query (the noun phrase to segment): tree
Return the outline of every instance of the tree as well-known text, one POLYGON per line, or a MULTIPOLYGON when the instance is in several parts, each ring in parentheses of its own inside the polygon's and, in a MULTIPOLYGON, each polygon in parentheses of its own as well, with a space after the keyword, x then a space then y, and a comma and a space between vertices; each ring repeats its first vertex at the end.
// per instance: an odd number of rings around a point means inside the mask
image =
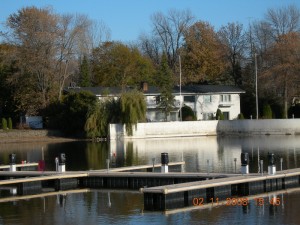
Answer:
POLYGON ((77 93, 70 93, 63 98, 62 105, 62 112, 61 110, 62 115, 60 116, 61 120, 59 125, 62 130, 68 135, 78 135, 82 136, 86 135, 84 131, 85 124, 87 119, 89 115, 96 111, 97 103, 96 96, 89 92, 82 91, 77 93))
POLYGON ((0 114, 3 116, 13 116, 13 118, 19 117, 20 113, 16 108, 15 105, 14 95, 15 93, 14 87, 10 84, 9 79, 18 69, 16 62, 12 59, 14 59, 15 51, 15 47, 11 45, 7 44, 0 44, 0 114))
POLYGON ((135 125, 136 126, 138 122, 144 122, 146 118, 146 112, 147 108, 145 99, 143 93, 133 90, 133 91, 122 93, 120 98, 121 110, 121 120, 122 124, 125 124, 126 130, 128 135, 132 135, 133 133, 133 125, 135 125))
POLYGON ((38 9, 34 7, 28 7, 20 10, 17 13, 10 15, 7 21, 7 26, 11 29, 12 43, 17 46, 15 55, 20 69, 10 80, 14 83, 15 91, 15 97, 20 104, 21 108, 31 114, 36 114, 39 107, 46 107, 53 95, 53 85, 54 77, 52 60, 55 56, 58 18, 54 15, 50 9, 38 9))
POLYGON ((158 101, 159 102, 157 107, 160 108, 165 115, 165 121, 169 120, 168 119, 169 114, 174 107, 175 107, 174 102, 174 97, 172 93, 173 87, 172 73, 168 65, 166 54, 163 54, 162 57, 160 67, 158 70, 156 78, 156 83, 159 88, 160 92, 160 95, 158 101))
POLYGON ((269 104, 264 104, 263 109, 263 118, 266 119, 272 119, 273 115, 271 107, 269 104))
POLYGON ((235 85, 241 86, 242 84, 242 79, 240 69, 241 71, 241 67, 240 65, 243 58, 244 53, 246 46, 246 37, 244 32, 243 31, 243 25, 239 23, 228 23, 228 25, 226 26, 222 26, 218 32, 218 36, 224 47, 224 49, 226 54, 226 58, 229 63, 230 67, 229 71, 235 85))
POLYGON ((284 112, 284 118, 287 118, 288 108, 288 103, 290 98, 296 94, 298 94, 298 84, 300 80, 298 75, 300 70, 300 58, 299 54, 300 48, 300 33, 289 33, 282 36, 274 44, 266 53, 266 59, 268 63, 268 69, 264 70, 262 80, 263 78, 265 84, 266 92, 270 92, 270 86, 273 94, 281 96, 283 104, 284 112))
POLYGON ((225 66, 222 56, 223 53, 221 43, 218 41, 217 36, 210 24, 203 22, 197 22, 190 27, 185 33, 185 44, 183 48, 183 63, 184 83, 197 83, 207 81, 211 82, 215 80, 224 72, 225 66))
POLYGON ((74 15, 70 14, 66 14, 58 17, 58 26, 57 35, 58 33, 57 42, 57 56, 55 59, 55 64, 56 84, 58 87, 58 100, 61 100, 62 96, 62 92, 65 85, 66 80, 70 77, 74 70, 78 68, 77 63, 77 58, 81 58, 82 55, 87 55, 90 51, 89 47, 90 43, 89 37, 90 27, 92 26, 92 22, 86 17, 88 16, 78 14, 74 15))
MULTIPOLYGON (((266 14, 264 20, 260 21, 254 23, 252 32, 253 36, 253 52, 257 53, 258 83, 259 97, 264 99, 270 102, 275 100, 276 105, 280 104, 283 110, 283 117, 287 119, 287 111, 291 96, 297 94, 297 84, 299 81, 296 74, 298 73, 299 69, 297 61, 299 48, 298 39, 300 24, 300 9, 293 5, 274 9, 269 9, 266 14)), ((275 113, 277 118, 278 114, 279 113, 275 113)), ((272 103, 272 107, 274 110, 274 106, 272 103)), ((252 55, 253 60, 254 62, 254 56, 252 55)))
POLYGON ((2 118, 2 128, 3 130, 7 130, 7 120, 4 118, 2 118))
MULTIPOLYGON (((9 16, 6 23, 8 31, 5 37, 8 43, 12 45, 15 49, 12 61, 18 69, 7 79, 14 89, 14 99, 19 111, 32 115, 38 114, 42 109, 47 107, 52 102, 56 100, 62 100, 62 92, 66 83, 72 74, 78 74, 78 58, 89 54, 92 43, 91 26, 94 24, 89 20, 87 16, 78 14, 74 15, 69 14, 61 15, 54 13, 51 8, 46 8, 26 7, 9 16)), ((76 77, 71 78, 76 81, 76 77)))
POLYGON ((140 47, 146 51, 143 52, 149 56, 153 61, 159 63, 156 65, 159 65, 160 58, 163 52, 166 54, 168 64, 174 74, 176 67, 176 63, 178 60, 179 50, 182 46, 184 42, 183 36, 185 31, 191 24, 194 18, 191 12, 188 10, 176 11, 178 10, 171 10, 165 15, 159 11, 151 16, 152 25, 153 27, 152 36, 148 37, 144 35, 141 37, 142 47, 140 47), (157 54, 159 50, 159 54, 157 54))
POLYGON ((90 81, 90 76, 89 63, 86 55, 84 55, 84 57, 80 65, 80 69, 79 73, 80 73, 79 77, 80 83, 78 84, 82 87, 87 87, 91 86, 90 81))
POLYGON ((153 67, 150 61, 146 58, 142 56, 136 47, 129 47, 121 43, 115 42, 107 42, 109 43, 104 43, 93 51, 92 64, 92 69, 94 77, 94 81, 93 82, 95 85, 125 87, 129 85, 137 85, 143 81, 147 81, 151 83, 153 71, 153 67))
POLYGON ((99 137, 108 136, 109 128, 109 124, 112 123, 120 123, 121 121, 121 110, 120 99, 116 100, 112 98, 104 101, 97 101, 96 108, 95 106, 94 110, 88 112, 87 118, 84 129, 87 135, 87 137, 92 138, 99 137))

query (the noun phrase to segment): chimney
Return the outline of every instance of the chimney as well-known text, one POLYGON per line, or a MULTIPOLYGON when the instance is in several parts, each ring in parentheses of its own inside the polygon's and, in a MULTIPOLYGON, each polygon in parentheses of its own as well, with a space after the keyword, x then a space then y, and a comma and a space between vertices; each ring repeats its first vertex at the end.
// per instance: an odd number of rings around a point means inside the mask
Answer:
POLYGON ((146 82, 142 82, 141 84, 141 88, 143 92, 147 92, 148 90, 148 83, 146 82))

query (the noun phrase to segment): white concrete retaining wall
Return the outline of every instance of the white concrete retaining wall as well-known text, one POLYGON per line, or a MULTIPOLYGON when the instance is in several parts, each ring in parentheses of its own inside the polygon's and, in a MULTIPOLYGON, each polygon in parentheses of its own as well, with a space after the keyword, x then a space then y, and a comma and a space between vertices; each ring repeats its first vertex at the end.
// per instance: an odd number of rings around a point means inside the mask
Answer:
POLYGON ((133 130, 133 135, 129 137, 126 133, 125 126, 118 124, 110 124, 110 139, 115 140, 121 138, 127 139, 146 138, 180 137, 212 135, 224 134, 243 135, 272 135, 276 134, 283 135, 292 134, 290 135, 300 134, 300 119, 272 119, 268 120, 229 120, 219 121, 215 120, 205 121, 172 122, 139 123, 133 130))

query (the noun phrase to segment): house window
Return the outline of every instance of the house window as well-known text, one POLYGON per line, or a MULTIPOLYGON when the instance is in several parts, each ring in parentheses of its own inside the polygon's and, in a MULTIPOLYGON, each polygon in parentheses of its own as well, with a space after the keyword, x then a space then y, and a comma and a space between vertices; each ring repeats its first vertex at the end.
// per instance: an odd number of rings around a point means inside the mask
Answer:
POLYGON ((229 112, 223 112, 224 118, 224 120, 229 120, 229 112))
POLYGON ((177 121, 178 115, 178 113, 176 112, 171 112, 170 115, 170 120, 173 121, 177 121))
POLYGON ((231 95, 227 94, 223 95, 220 95, 220 98, 221 102, 231 102, 231 95))
POLYGON ((195 96, 184 96, 184 102, 190 102, 194 103, 195 101, 195 96))
POLYGON ((157 96, 155 97, 156 103, 157 104, 159 104, 161 101, 161 96, 157 96))
POLYGON ((205 103, 209 103, 212 102, 212 96, 210 95, 204 95, 203 98, 205 103))

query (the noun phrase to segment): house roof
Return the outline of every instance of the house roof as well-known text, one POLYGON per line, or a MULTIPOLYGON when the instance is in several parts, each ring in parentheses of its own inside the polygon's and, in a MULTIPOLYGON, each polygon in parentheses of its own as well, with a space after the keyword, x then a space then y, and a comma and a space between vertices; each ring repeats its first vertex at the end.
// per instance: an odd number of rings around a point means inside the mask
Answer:
MULTIPOLYGON (((184 94, 190 95, 195 94, 200 94, 229 93, 233 94, 234 93, 238 94, 241 93, 245 93, 245 91, 240 88, 236 86, 224 85, 189 85, 185 86, 181 86, 181 93, 184 94)), ((65 88, 65 92, 73 92, 88 91, 92 93, 97 96, 108 95, 113 95, 111 96, 119 95, 124 91, 128 91, 133 89, 133 87, 126 87, 125 89, 120 87, 104 87, 100 86, 102 87, 71 87, 65 88)), ((148 90, 143 92, 146 95, 159 95, 160 93, 159 88, 154 86, 148 86, 148 90)), ((178 95, 179 95, 180 90, 179 86, 175 86, 173 89, 173 94, 178 95)))
MULTIPOLYGON (((245 91, 240 88, 236 86, 226 85, 189 85, 187 86, 182 86, 181 90, 183 93, 204 94, 223 93, 245 93, 245 91)), ((179 93, 179 88, 177 85, 177 90, 179 93)))

